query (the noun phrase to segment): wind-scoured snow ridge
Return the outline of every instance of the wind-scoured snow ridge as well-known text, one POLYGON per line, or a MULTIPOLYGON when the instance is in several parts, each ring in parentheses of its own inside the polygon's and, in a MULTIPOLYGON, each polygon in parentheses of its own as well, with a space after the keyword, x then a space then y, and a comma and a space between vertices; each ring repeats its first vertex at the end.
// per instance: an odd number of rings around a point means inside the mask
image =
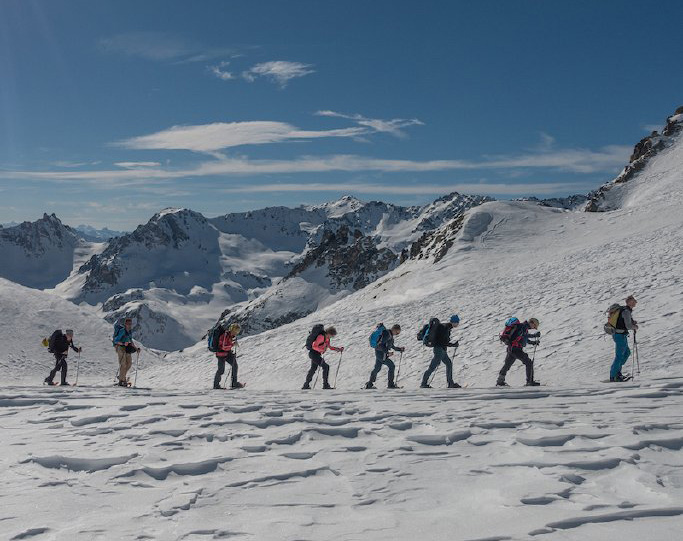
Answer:
POLYGON ((680 409, 683 377, 672 377, 633 384, 576 386, 548 389, 473 389, 422 391, 286 391, 202 392, 92 388, 5 387, 0 395, 0 414, 3 420, 3 504, 0 525, 5 539, 47 536, 53 539, 260 539, 370 539, 376 541, 417 538, 460 541, 501 539, 524 541, 531 539, 594 540, 678 539, 683 520, 680 454, 683 431, 680 409))
POLYGON ((639 177, 649 164, 661 154, 667 154, 667 150, 680 138, 680 134, 683 130, 683 106, 677 108, 674 114, 668 117, 665 125, 661 132, 654 131, 648 136, 639 141, 635 146, 629 162, 621 173, 613 180, 607 183, 589 195, 589 201, 584 209, 593 212, 614 210, 625 204, 630 192, 631 180, 639 177))
POLYGON ((75 252, 86 244, 73 229, 65 225, 53 214, 44 216, 35 222, 25 222, 14 227, 0 228, 0 276, 17 283, 34 288, 50 288, 67 278, 73 269, 75 252))

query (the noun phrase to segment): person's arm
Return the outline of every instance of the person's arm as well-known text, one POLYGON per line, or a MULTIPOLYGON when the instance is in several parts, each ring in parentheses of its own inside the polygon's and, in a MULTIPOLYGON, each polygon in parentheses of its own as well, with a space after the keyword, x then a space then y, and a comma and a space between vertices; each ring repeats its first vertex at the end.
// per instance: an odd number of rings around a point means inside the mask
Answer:
POLYGON ((527 333, 527 343, 531 345, 538 346, 540 343, 540 335, 541 335, 540 331, 538 331, 534 333, 527 333))
POLYGON ((76 347, 73 342, 70 343, 70 347, 75 351, 79 353, 81 352, 82 348, 80 347, 76 347))
POLYGON ((632 318, 631 311, 625 308, 622 312, 622 316, 626 330, 633 330, 637 329, 637 325, 636 323, 632 318))
POLYGON ((320 353, 324 353, 325 349, 325 339, 326 341, 325 335, 321 334, 314 341, 312 345, 312 349, 320 353))

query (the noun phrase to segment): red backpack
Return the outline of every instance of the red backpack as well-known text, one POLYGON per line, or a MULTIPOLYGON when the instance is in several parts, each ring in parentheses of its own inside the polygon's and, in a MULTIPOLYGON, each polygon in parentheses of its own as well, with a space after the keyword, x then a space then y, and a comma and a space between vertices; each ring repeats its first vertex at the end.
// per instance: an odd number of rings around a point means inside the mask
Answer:
POLYGON ((505 323, 505 327, 499 337, 501 342, 510 347, 520 347, 523 336, 523 327, 519 320, 515 317, 510 317, 505 323))

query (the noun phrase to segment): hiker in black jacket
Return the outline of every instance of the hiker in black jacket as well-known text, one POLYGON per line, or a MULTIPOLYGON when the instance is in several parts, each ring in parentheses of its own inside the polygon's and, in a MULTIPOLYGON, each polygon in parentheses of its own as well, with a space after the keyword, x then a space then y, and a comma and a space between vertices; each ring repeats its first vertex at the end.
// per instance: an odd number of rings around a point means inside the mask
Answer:
POLYGON ((80 354, 82 347, 75 347, 73 343, 73 330, 67 329, 63 334, 61 330, 55 330, 49 341, 50 352, 54 354, 56 362, 55 366, 44 381, 45 384, 54 385, 53 379, 57 372, 61 369, 61 385, 70 385, 66 382, 67 370, 67 358, 69 347, 80 354))
POLYGON ((375 349, 376 358, 374 367, 371 373, 370 378, 365 387, 367 389, 375 389, 374 383, 376 380, 377 376, 383 365, 386 365, 388 369, 388 388, 398 388, 394 381, 395 369, 395 364, 389 358, 392 354, 392 350, 403 352, 406 348, 394 346, 394 337, 399 335, 401 331, 400 325, 396 324, 391 327, 392 330, 384 329, 377 341, 377 345, 375 349))
POLYGON ((453 381, 453 365, 451 360, 448 356, 447 347, 453 347, 457 348, 459 344, 458 341, 452 343, 450 335, 452 329, 456 328, 459 324, 460 319, 458 315, 452 315, 449 322, 444 324, 440 323, 437 329, 433 348, 434 354, 433 358, 428 368, 423 375, 421 384, 421 388, 432 388, 429 384, 429 380, 432 374, 438 367, 441 362, 446 366, 446 376, 448 388, 460 388, 461 386, 453 381))
POLYGON ((504 387, 508 386, 505 381, 506 374, 517 359, 521 361, 525 366, 526 370, 526 386, 537 386, 541 384, 534 380, 534 370, 533 361, 523 349, 528 344, 536 346, 540 343, 540 332, 530 333, 529 329, 537 330, 539 326, 539 321, 535 318, 531 318, 523 323, 518 322, 506 327, 506 336, 501 335, 501 339, 507 344, 507 352, 503 367, 499 373, 498 379, 496 385, 504 387), (508 328, 511 330, 507 333, 508 328))

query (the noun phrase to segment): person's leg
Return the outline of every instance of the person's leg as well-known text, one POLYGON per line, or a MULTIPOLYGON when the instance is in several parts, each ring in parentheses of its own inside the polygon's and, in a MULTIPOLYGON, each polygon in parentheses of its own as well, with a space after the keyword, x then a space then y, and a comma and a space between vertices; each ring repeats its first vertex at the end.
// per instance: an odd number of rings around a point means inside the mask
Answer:
POLYGON ((316 371, 320 365, 320 363, 322 360, 321 355, 313 350, 309 352, 309 357, 311 361, 311 366, 307 374, 306 378, 305 385, 310 385, 311 381, 312 381, 316 371))
POLYGON ((630 357, 631 351, 628 345, 628 336, 624 334, 624 338, 622 348, 622 353, 618 369, 618 374, 620 374, 623 367, 626 363, 630 357))
POLYGON ((390 387, 395 385, 395 365, 393 361, 387 358, 384 362, 388 369, 388 384, 390 387))
POLYGON ((125 347, 121 346, 116 346, 116 350, 119 364, 119 382, 125 381, 125 358, 126 356, 125 347))
POLYGON ((61 368, 61 384, 64 385, 68 382, 66 382, 67 370, 68 370, 67 363, 67 359, 66 355, 65 355, 61 357, 60 370, 61 368))
POLYGON ((612 380, 616 378, 621 368, 625 362, 625 360, 622 361, 628 349, 627 338, 627 334, 616 333, 612 335, 615 345, 615 357, 610 370, 610 379, 612 380))
POLYGON ((236 355, 232 351, 228 353, 227 362, 231 365, 232 369, 231 376, 231 385, 233 388, 237 386, 238 382, 237 375, 238 377, 238 367, 236 355))
POLYGON ((515 358, 520 360, 525 366, 526 372, 526 382, 529 383, 534 380, 533 372, 534 374, 533 366, 533 362, 530 358, 527 353, 520 348, 516 348, 514 351, 515 358))
POLYGON ((498 383, 504 383, 506 375, 509 370, 513 364, 515 360, 515 358, 512 352, 512 348, 508 348, 503 367, 499 372, 498 383))
POLYGON ((214 378, 213 387, 215 389, 219 389, 220 387, 221 380, 225 370, 225 357, 217 357, 217 361, 218 367, 214 378))
POLYGON ((376 380, 377 376, 380 371, 385 358, 385 353, 376 350, 375 353, 376 358, 375 361, 375 365, 370 375, 369 383, 374 384, 376 380))
POLYGON ((438 353, 438 347, 434 347, 434 354, 431 362, 428 368, 423 375, 421 385, 428 385, 430 378, 432 374, 436 369, 440 363, 440 357, 438 353))
POLYGON ((127 378, 128 372, 132 364, 131 354, 127 353, 123 347, 123 354, 121 364, 121 368, 119 377, 120 381, 127 382, 127 378))
POLYGON ((323 386, 325 387, 329 387, 329 377, 330 365, 324 361, 321 357, 321 361, 320 366, 322 367, 323 375, 323 386))
POLYGON ((453 364, 447 353, 447 351, 445 348, 441 351, 440 356, 441 361, 446 367, 446 377, 448 385, 454 385, 453 376, 453 364))
POLYGON ((48 376, 45 381, 51 383, 53 382, 54 377, 60 366, 61 355, 59 354, 55 354, 55 366, 50 372, 48 376))

